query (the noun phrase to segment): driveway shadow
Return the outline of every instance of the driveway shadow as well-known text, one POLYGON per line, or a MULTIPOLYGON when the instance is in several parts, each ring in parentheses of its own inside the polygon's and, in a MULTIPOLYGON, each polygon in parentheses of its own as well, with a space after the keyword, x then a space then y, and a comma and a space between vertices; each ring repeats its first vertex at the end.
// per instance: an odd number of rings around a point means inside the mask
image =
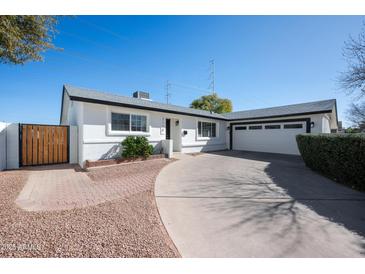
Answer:
MULTIPOLYGON (((262 211, 257 208, 253 208, 254 213, 250 216, 246 216, 241 220, 244 223, 254 220, 256 222, 261 219, 266 220, 274 218, 284 214, 291 216, 291 222, 289 226, 293 229, 298 229, 296 220, 297 218, 297 209, 296 204, 300 203, 306 206, 320 215, 335 223, 342 225, 346 228, 357 233, 362 236, 365 236, 365 193, 354 190, 333 181, 318 174, 306 167, 300 156, 283 155, 277 154, 240 151, 221 151, 211 153, 229 157, 235 157, 250 160, 268 162, 264 171, 274 184, 284 190, 291 199, 277 203, 273 203, 272 207, 266 208, 262 211)), ((225 204, 229 207, 239 207, 242 201, 238 200, 236 201, 230 201, 231 205, 225 204)))

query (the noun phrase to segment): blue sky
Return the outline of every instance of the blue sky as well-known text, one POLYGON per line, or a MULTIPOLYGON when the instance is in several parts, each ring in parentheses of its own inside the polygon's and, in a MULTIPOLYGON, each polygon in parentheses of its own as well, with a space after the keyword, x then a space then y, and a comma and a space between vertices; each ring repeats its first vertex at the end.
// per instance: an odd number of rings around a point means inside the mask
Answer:
POLYGON ((357 35, 361 30, 363 17, 339 16, 281 16, 101 16, 79 16, 72 18, 63 18, 58 26, 59 32, 54 43, 64 51, 46 51, 44 62, 31 63, 21 66, 0 64, 0 121, 58 124, 59 120, 62 87, 63 83, 117 93, 129 96, 136 90, 148 91, 154 101, 166 102, 164 87, 166 80, 172 82, 170 103, 188 107, 192 100, 204 94, 202 90, 187 88, 182 86, 191 86, 206 90, 209 85, 209 60, 214 58, 216 66, 216 90, 219 95, 231 99, 235 111, 297 103, 333 98, 338 99, 339 118, 346 121, 346 110, 352 99, 341 91, 336 81, 341 71, 345 70, 346 64, 342 56, 342 48, 349 35, 357 35))

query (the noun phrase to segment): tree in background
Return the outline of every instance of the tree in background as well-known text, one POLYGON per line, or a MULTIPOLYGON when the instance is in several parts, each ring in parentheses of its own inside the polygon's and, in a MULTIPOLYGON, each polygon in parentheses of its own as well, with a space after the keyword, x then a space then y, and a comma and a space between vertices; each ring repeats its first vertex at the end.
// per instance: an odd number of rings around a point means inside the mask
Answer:
POLYGON ((205 110, 210 111, 216 113, 223 113, 232 112, 232 104, 231 100, 222 98, 219 98, 217 94, 213 93, 214 94, 203 96, 193 101, 190 106, 191 108, 205 110))
POLYGON ((365 96, 365 24, 362 30, 357 39, 350 37, 346 43, 345 41, 345 46, 343 54, 347 62, 348 66, 347 70, 341 75, 340 79, 340 83, 343 89, 350 95, 355 95, 356 103, 352 103, 348 112, 348 117, 350 121, 354 123, 355 127, 364 128, 365 122, 365 101, 361 101, 365 96))
POLYGON ((350 108, 348 112, 349 120, 353 123, 362 131, 364 131, 365 129, 365 101, 358 103, 357 104, 353 103, 350 108))
POLYGON ((55 47, 52 42, 56 31, 55 27, 58 21, 56 16, 37 16, 24 15, 20 16, 0 16, 0 62, 7 64, 23 64, 29 61, 42 61, 43 59, 41 53, 48 49, 56 48, 55 47))

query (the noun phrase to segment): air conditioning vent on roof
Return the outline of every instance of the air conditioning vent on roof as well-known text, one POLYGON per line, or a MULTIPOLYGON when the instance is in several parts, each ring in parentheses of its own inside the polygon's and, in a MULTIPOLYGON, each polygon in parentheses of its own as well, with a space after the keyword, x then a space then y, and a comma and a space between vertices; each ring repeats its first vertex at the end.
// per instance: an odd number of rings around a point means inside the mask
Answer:
POLYGON ((150 100, 150 97, 148 92, 138 91, 137 91, 133 93, 133 97, 135 98, 147 100, 150 100))

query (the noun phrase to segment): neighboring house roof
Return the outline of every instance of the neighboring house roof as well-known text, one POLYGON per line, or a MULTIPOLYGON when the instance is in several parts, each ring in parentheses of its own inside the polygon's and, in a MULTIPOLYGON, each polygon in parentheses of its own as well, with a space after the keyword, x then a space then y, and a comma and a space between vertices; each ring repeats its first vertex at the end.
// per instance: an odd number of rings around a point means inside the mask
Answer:
POLYGON ((118 95, 82 88, 75 87, 68 85, 64 85, 64 89, 68 94, 71 100, 80 101, 103 104, 138 108, 159 111, 180 114, 186 114, 194 116, 212 118, 226 120, 226 119, 223 115, 214 113, 207 111, 167 104, 160 103, 152 101, 130 97, 118 95))
POLYGON ((278 117, 282 117, 289 116, 310 114, 321 113, 330 113, 336 105, 336 99, 331 99, 329 100, 317 101, 305 103, 288 105, 268 108, 250 110, 227 113, 223 114, 223 116, 230 120, 245 120, 258 119, 278 117))
MULTIPOLYGON (((220 114, 212 113, 208 111, 201 110, 156 102, 147 100, 101 92, 89 89, 70 86, 71 85, 64 85, 64 92, 67 93, 71 100, 102 104, 129 107, 164 112, 187 115, 225 120, 229 121, 234 120, 244 120, 270 118, 320 113, 327 113, 332 112, 334 106, 336 106, 336 100, 334 99, 297 104, 275 107, 242 111, 220 114)), ((61 117, 62 117, 63 105, 62 101, 61 117)))

